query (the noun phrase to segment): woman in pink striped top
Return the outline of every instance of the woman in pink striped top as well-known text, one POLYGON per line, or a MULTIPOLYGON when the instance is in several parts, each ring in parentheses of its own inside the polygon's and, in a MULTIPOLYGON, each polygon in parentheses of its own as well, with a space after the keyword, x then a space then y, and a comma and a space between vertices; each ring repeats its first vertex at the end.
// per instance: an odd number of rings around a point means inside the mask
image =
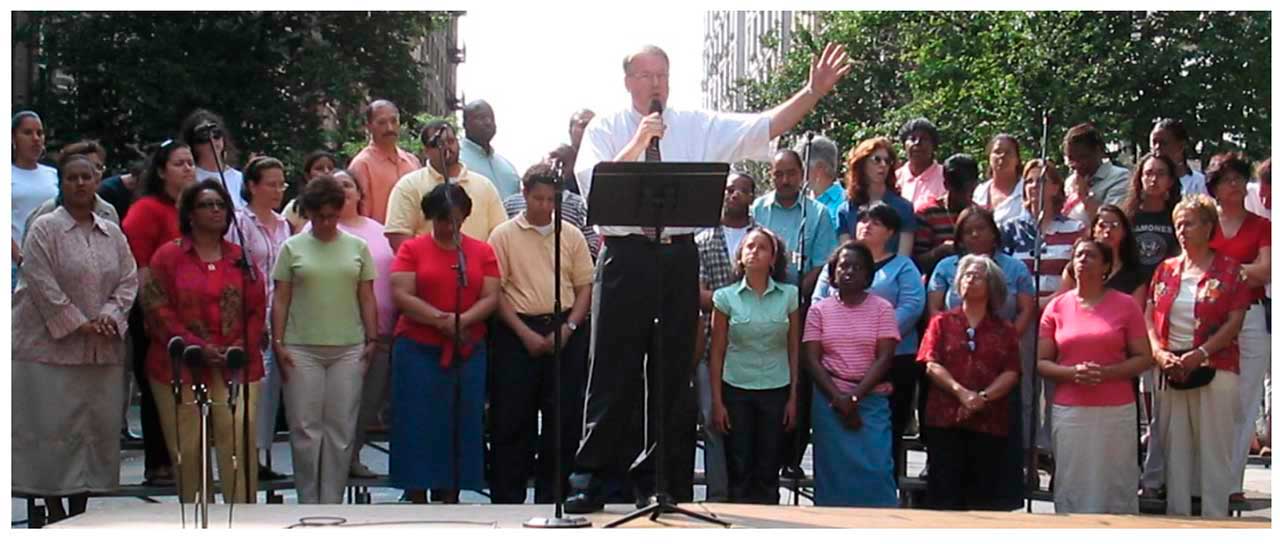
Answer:
POLYGON ((833 253, 827 264, 827 272, 838 290, 835 295, 814 303, 808 312, 803 338, 808 368, 815 387, 812 416, 815 486, 814 503, 821 506, 896 506, 896 483, 893 476, 891 422, 888 396, 893 389, 885 380, 895 347, 900 337, 892 306, 888 301, 866 292, 871 283, 874 262, 870 251, 859 242, 846 242, 833 253))

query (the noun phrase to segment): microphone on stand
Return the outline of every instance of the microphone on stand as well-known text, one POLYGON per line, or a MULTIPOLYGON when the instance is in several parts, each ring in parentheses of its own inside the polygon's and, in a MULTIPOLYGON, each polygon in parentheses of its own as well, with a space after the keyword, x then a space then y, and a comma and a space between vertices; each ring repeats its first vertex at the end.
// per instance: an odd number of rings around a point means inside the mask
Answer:
POLYGON ((239 395, 241 384, 235 379, 238 377, 243 377, 248 360, 247 353, 242 349, 238 347, 229 347, 226 353, 226 368, 227 372, 224 375, 224 382, 226 382, 228 393, 228 404, 234 414, 235 401, 239 395))
POLYGON ((203 372, 196 372, 205 366, 204 353, 200 346, 189 345, 185 347, 182 353, 182 358, 183 362, 191 373, 192 377, 193 385, 204 385, 203 372))
POLYGON ((180 404, 181 400, 181 388, 182 384, 181 375, 181 366, 178 361, 183 360, 184 352, 187 346, 184 340, 181 336, 174 336, 168 343, 167 350, 171 368, 171 386, 175 401, 175 405, 180 404))

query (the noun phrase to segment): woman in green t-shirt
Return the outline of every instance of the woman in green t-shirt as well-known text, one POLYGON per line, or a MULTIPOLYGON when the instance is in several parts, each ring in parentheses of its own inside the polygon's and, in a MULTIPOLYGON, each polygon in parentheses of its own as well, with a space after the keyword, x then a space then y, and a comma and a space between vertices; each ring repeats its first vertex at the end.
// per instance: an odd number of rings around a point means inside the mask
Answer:
POLYGON ((299 200, 312 225, 310 230, 291 237, 283 244, 271 278, 275 281, 271 319, 274 348, 282 373, 299 503, 341 504, 348 477, 363 383, 377 335, 375 297, 372 284, 376 274, 367 242, 337 229, 338 220, 347 196, 338 182, 327 175, 310 181, 299 200))

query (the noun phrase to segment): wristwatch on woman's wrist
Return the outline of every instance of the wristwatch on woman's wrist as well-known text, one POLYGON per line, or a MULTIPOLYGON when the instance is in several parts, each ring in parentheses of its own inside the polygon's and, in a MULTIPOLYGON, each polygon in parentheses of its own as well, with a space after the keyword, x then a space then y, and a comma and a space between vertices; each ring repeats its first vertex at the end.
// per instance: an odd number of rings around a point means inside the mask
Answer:
POLYGON ((1203 345, 1196 347, 1196 351, 1200 352, 1205 358, 1205 360, 1202 364, 1202 366, 1207 365, 1209 360, 1210 356, 1209 352, 1205 349, 1203 345))

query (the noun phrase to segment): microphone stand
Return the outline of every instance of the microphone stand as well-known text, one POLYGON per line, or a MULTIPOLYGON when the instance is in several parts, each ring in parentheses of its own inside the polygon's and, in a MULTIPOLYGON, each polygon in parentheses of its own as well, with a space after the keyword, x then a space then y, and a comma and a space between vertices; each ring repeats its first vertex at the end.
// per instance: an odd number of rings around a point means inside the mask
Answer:
POLYGON ((181 498, 182 482, 182 469, 183 465, 182 456, 179 411, 182 402, 181 393, 182 385, 180 364, 186 347, 185 342, 180 336, 173 336, 169 342, 167 352, 170 359, 171 375, 170 381, 172 393, 174 397, 174 426, 176 443, 180 446, 176 449, 177 470, 175 472, 175 478, 178 490, 181 521, 181 527, 185 530, 185 503, 181 498))
MULTIPOLYGON (((679 514, 726 528, 732 526, 728 522, 706 515, 681 508, 667 490, 666 457, 668 442, 665 430, 666 426, 665 366, 671 362, 664 359, 663 340, 664 308, 659 303, 653 320, 645 376, 647 380, 650 369, 654 372, 654 393, 657 399, 655 424, 656 444, 651 444, 647 437, 648 425, 644 425, 646 434, 644 454, 656 449, 656 469, 654 502, 607 524, 604 528, 615 528, 647 515, 651 521, 655 521, 663 514, 679 514)), ((676 195, 665 192, 652 197, 656 210, 653 227, 655 240, 660 240, 665 226, 664 210, 676 204, 676 195)), ((664 294, 662 272, 655 274, 655 293, 664 294)), ((649 397, 646 391, 645 400, 647 414, 649 397)))
MULTIPOLYGON (((225 167, 221 159, 221 153, 214 149, 210 138, 210 148, 213 154, 221 185, 231 198, 227 203, 229 212, 232 216, 231 224, 241 248, 241 258, 236 263, 242 274, 242 293, 247 294, 250 284, 256 282, 256 275, 245 241, 244 233, 235 214, 235 197, 231 194, 224 175, 225 167)), ((232 524, 236 491, 241 478, 237 478, 238 464, 237 445, 233 444, 232 455, 232 490, 229 496, 224 492, 224 501, 229 503, 228 518, 228 527, 232 524)), ((251 403, 248 383, 244 385, 245 402, 242 407, 242 431, 246 448, 253 438, 249 428, 249 414, 251 403)), ((247 296, 241 296, 241 339, 245 350, 261 348, 249 345, 248 324, 249 309, 247 296)), ((249 502, 249 494, 253 494, 256 500, 256 489, 250 489, 250 477, 248 467, 239 475, 243 478, 246 492, 246 502, 249 502)), ((234 430, 234 404, 229 408, 233 429, 233 442, 236 434, 234 430)), ((206 135, 217 126, 209 122, 203 130, 206 135)), ((248 372, 246 367, 242 372, 247 383, 248 372)))
MULTIPOLYGON (((802 185, 798 202, 801 208, 801 217, 799 229, 797 248, 799 259, 796 265, 797 269, 797 286, 803 283, 804 273, 803 267, 807 261, 807 250, 805 236, 805 226, 807 222, 807 208, 805 199, 809 198, 808 194, 810 190, 809 171, 809 163, 812 133, 808 131, 805 135, 805 140, 802 164, 802 185)), ((808 306, 808 300, 802 300, 803 305, 808 306)))
POLYGON ((585 528, 591 526, 591 522, 584 517, 565 518, 563 514, 562 434, 563 430, 562 407, 562 341, 561 334, 563 315, 561 289, 562 278, 561 245, 562 226, 561 219, 564 186, 563 165, 558 159, 553 164, 555 195, 553 221, 554 237, 553 241, 554 261, 553 349, 552 360, 554 365, 553 386, 554 401, 551 419, 554 423, 553 443, 554 447, 554 479, 553 484, 554 518, 536 517, 526 521, 523 526, 529 528, 585 528))
POLYGON ((199 440, 201 455, 201 464, 200 485, 198 490, 196 511, 200 528, 208 529, 209 458, 208 423, 211 403, 203 374, 203 354, 199 346, 187 346, 183 353, 184 362, 192 374, 192 388, 196 405, 199 411, 200 422, 199 431, 199 440))
MULTIPOLYGON (((1038 362, 1039 328, 1041 265, 1043 234, 1040 223, 1046 212, 1043 188, 1046 170, 1050 167, 1047 160, 1047 151, 1049 115, 1047 110, 1042 113, 1042 141, 1040 158, 1042 163, 1042 168, 1037 184, 1038 213, 1032 218, 1036 225, 1033 247, 1033 275, 1034 281, 1032 329, 1035 349, 1032 360, 1038 362)), ((1039 480, 1037 462, 1037 439, 1039 422, 1040 378, 1034 363, 1031 372, 1031 396, 1030 425, 1026 432, 1027 447, 1024 454, 1026 486, 1028 496, 1024 506, 1029 514, 1032 510, 1032 499, 1030 494, 1039 490, 1039 480)))
MULTIPOLYGON (((462 403, 462 368, 465 361, 462 355, 463 337, 464 332, 461 327, 462 300, 463 290, 467 283, 466 260, 462 245, 461 223, 453 218, 452 199, 448 199, 448 191, 445 195, 450 204, 448 211, 453 228, 453 241, 455 248, 457 262, 453 267, 456 273, 455 282, 455 297, 453 349, 453 368, 455 376, 453 388, 452 469, 452 491, 455 495, 455 500, 460 503, 460 469, 461 455, 460 434, 462 403)), ((444 185, 449 185, 458 183, 450 180, 448 173, 451 165, 449 149, 440 147, 442 155, 444 185)), ((435 136, 438 139, 443 129, 435 136)))

